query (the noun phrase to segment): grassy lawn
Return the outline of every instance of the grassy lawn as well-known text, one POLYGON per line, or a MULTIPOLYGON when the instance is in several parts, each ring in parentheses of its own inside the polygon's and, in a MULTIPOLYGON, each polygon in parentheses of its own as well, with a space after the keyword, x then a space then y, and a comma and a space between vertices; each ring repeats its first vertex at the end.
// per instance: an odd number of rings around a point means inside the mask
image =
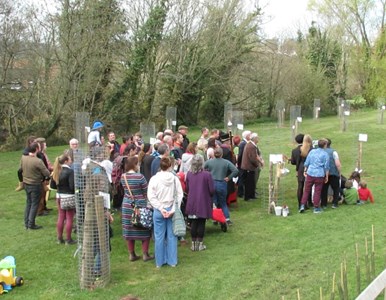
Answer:
MULTIPOLYGON (((343 174, 348 176, 355 167, 358 153, 358 133, 368 133, 368 142, 363 144, 362 175, 375 196, 375 204, 362 206, 342 206, 335 210, 328 208, 323 214, 315 215, 309 211, 302 215, 297 213, 296 187, 297 183, 293 166, 287 166, 291 172, 281 180, 280 199, 290 207, 290 215, 286 218, 267 214, 268 180, 268 167, 263 169, 258 186, 260 198, 253 202, 245 202, 241 199, 231 207, 231 217, 235 225, 225 233, 208 221, 205 242, 208 250, 200 252, 191 252, 188 246, 179 246, 179 265, 175 268, 164 267, 157 271, 153 262, 129 262, 126 246, 121 236, 120 219, 115 215, 114 231, 115 235, 112 240, 111 265, 111 281, 106 288, 89 291, 79 290, 78 259, 73 257, 76 246, 56 245, 56 209, 52 194, 48 206, 55 209, 49 216, 37 218, 37 224, 45 226, 42 230, 26 231, 23 225, 25 198, 24 192, 13 192, 17 182, 17 172, 21 151, 0 154, 0 221, 2 232, 0 247, 0 258, 9 255, 15 256, 17 264, 17 276, 24 276, 25 284, 0 297, 7 299, 119 299, 129 294, 145 299, 280 299, 297 299, 298 288, 302 299, 319 299, 320 287, 325 299, 330 299, 333 273, 339 278, 341 261, 346 257, 349 282, 349 299, 355 298, 355 244, 358 243, 362 273, 361 280, 362 290, 366 285, 364 257, 366 237, 371 242, 371 227, 375 227, 375 274, 381 273, 385 265, 386 233, 384 224, 386 208, 383 197, 386 174, 384 159, 386 125, 377 125, 377 110, 350 114, 347 132, 341 133, 338 117, 323 118, 317 121, 305 118, 300 125, 300 132, 309 133, 314 138, 329 137, 341 157, 343 174)), ((290 141, 291 133, 287 120, 285 128, 277 128, 275 123, 266 123, 245 127, 257 131, 261 139, 260 146, 267 164, 269 154, 283 153, 289 156, 294 145, 290 141)), ((52 162, 65 147, 53 147, 47 151, 52 162)), ((191 140, 195 140, 199 134, 197 130, 189 134, 191 140)), ((138 243, 136 253, 141 253, 138 243)))

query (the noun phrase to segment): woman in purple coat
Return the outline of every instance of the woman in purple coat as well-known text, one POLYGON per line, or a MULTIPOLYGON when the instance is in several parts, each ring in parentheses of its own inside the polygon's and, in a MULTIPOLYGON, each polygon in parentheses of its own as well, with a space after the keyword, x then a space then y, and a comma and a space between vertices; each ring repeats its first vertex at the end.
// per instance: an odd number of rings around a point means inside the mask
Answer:
POLYGON ((204 160, 202 156, 196 153, 191 160, 191 166, 186 177, 186 192, 188 193, 187 204, 185 212, 191 222, 191 236, 192 242, 191 251, 201 251, 206 249, 206 247, 203 243, 206 219, 212 218, 212 196, 214 193, 214 182, 210 172, 204 170, 204 160))

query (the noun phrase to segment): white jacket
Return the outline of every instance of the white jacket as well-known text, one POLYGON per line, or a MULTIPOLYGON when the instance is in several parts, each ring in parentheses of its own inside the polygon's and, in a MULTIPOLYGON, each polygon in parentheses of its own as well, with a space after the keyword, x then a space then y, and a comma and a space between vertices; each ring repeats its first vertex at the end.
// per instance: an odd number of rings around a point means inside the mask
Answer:
POLYGON ((160 210, 168 208, 172 206, 171 212, 175 212, 174 201, 174 192, 176 188, 176 196, 178 203, 178 207, 180 207, 182 201, 183 195, 183 191, 178 177, 169 171, 159 171, 153 176, 151 178, 148 185, 148 192, 147 190, 148 199, 153 208, 160 210))

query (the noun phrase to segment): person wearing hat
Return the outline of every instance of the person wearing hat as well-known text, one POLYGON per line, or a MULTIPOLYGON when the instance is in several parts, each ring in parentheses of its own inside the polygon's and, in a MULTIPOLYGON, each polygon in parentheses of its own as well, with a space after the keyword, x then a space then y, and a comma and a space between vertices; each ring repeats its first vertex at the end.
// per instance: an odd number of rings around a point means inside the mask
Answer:
POLYGON ((37 154, 40 150, 40 146, 38 142, 34 142, 28 147, 29 155, 22 155, 21 161, 20 165, 23 173, 23 181, 25 189, 26 195, 26 205, 25 212, 24 216, 25 228, 34 230, 42 228, 42 226, 36 225, 35 220, 37 214, 40 198, 42 191, 42 181, 48 180, 50 176, 50 173, 44 164, 42 160, 37 157, 37 154))
POLYGON ((237 161, 237 166, 239 170, 238 183, 238 197, 243 198, 244 196, 244 188, 245 176, 246 174, 244 169, 242 169, 242 162, 244 149, 247 143, 249 143, 251 134, 252 134, 250 130, 246 130, 242 132, 242 140, 239 145, 239 151, 237 161))
POLYGON ((241 163, 241 168, 244 174, 244 201, 252 200, 256 199, 255 190, 256 190, 255 173, 256 168, 259 167, 259 161, 257 156, 257 152, 255 142, 250 139, 252 133, 250 133, 249 136, 250 141, 246 143, 243 151, 241 163))
POLYGON ((94 122, 93 126, 88 136, 88 143, 90 147, 102 146, 101 137, 101 131, 104 125, 102 122, 98 121, 94 122))
POLYGON ((185 125, 180 125, 178 128, 178 132, 183 136, 183 140, 182 145, 183 151, 185 154, 186 150, 186 149, 190 142, 187 136, 188 131, 188 127, 184 126, 185 125))

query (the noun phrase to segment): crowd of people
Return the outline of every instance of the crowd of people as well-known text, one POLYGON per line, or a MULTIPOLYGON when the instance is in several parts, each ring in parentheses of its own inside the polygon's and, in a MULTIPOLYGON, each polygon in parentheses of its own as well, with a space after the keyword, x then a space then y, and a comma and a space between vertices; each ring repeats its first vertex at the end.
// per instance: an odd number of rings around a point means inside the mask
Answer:
POLYGON ((77 243, 72 237, 74 226, 75 208, 62 209, 61 202, 75 197, 77 171, 81 172, 81 163, 75 163, 79 157, 97 160, 97 155, 111 185, 110 190, 112 202, 112 209, 121 213, 122 235, 127 245, 130 261, 136 261, 141 258, 135 252, 135 240, 141 241, 143 262, 155 259, 156 268, 166 265, 176 266, 178 262, 177 253, 178 239, 183 242, 184 238, 177 238, 172 231, 172 219, 175 209, 181 209, 186 218, 192 242, 190 249, 195 252, 207 249, 204 243, 205 228, 207 220, 212 218, 212 208, 216 207, 221 210, 225 218, 225 226, 233 225, 227 203, 229 195, 236 192, 236 182, 239 188, 237 194, 246 201, 252 201, 257 198, 256 186, 260 171, 264 164, 258 144, 259 140, 257 133, 243 131, 242 137, 234 136, 216 129, 203 128, 199 140, 190 143, 188 136, 188 127, 181 125, 175 133, 169 129, 156 134, 154 144, 143 142, 141 134, 125 135, 122 139, 122 145, 116 140, 115 132, 108 132, 106 141, 102 133, 105 125, 98 120, 93 125, 88 136, 88 150, 80 149, 78 140, 73 138, 69 142, 69 149, 55 159, 52 166, 46 154, 46 144, 43 138, 30 137, 23 152, 20 166, 18 191, 25 189, 27 197, 25 215, 25 227, 29 230, 42 229, 35 222, 36 217, 47 215, 50 210, 46 207, 48 186, 56 190, 56 199, 58 215, 57 226, 57 243, 69 245, 77 243), (153 209, 153 229, 135 227, 132 221, 134 207, 148 207, 153 209), (150 243, 152 235, 154 239, 154 256, 150 254, 150 243))
POLYGON ((306 209, 313 207, 313 212, 317 214, 322 212, 328 207, 329 188, 331 191, 331 208, 336 209, 340 203, 355 204, 374 203, 374 198, 365 181, 360 179, 360 171, 356 170, 347 178, 343 176, 341 170, 342 168, 338 153, 331 147, 332 141, 327 138, 320 139, 314 144, 310 135, 299 134, 294 138, 298 145, 292 151, 290 162, 296 166, 296 173, 298 184, 297 190, 298 208, 300 213, 304 213, 306 209))
MULTIPOLYGON (((97 161, 104 170, 110 184, 108 190, 111 196, 112 209, 120 213, 123 237, 126 242, 130 261, 134 262, 141 258, 135 251, 135 241, 141 241, 143 262, 154 260, 157 268, 167 265, 174 267, 178 264, 177 245, 185 239, 174 235, 172 226, 175 209, 181 209, 185 217, 190 233, 192 251, 202 251, 206 249, 204 242, 205 230, 207 220, 212 218, 212 211, 215 207, 222 211, 226 226, 231 226, 233 222, 228 208, 230 195, 235 194, 246 201, 254 201, 258 196, 256 187, 264 161, 259 148, 259 135, 246 129, 239 137, 214 129, 202 128, 200 139, 191 143, 188 137, 188 127, 181 125, 175 133, 169 129, 157 133, 153 144, 144 142, 140 133, 125 135, 119 143, 114 132, 108 132, 106 141, 102 134, 104 123, 97 121, 93 125, 88 136, 88 149, 80 149, 78 140, 74 138, 69 141, 69 148, 51 164, 46 153, 47 146, 45 139, 32 136, 28 138, 26 147, 23 151, 18 172, 19 184, 15 191, 26 190, 26 204, 24 216, 24 223, 26 230, 37 230, 43 228, 36 223, 36 217, 48 215, 51 210, 47 206, 49 187, 56 190, 56 200, 58 215, 56 230, 58 244, 72 245, 78 242, 72 238, 76 213, 75 207, 63 210, 61 203, 75 197, 77 173, 81 172, 81 161, 88 157, 97 161), (132 223, 134 207, 145 207, 153 209, 153 228, 141 228, 132 223), (154 255, 150 255, 150 244, 153 236, 154 242, 154 255)), ((331 203, 331 207, 335 209, 342 203, 359 205, 367 203, 374 203, 374 198, 365 181, 360 178, 360 171, 355 171, 346 179, 341 173, 342 168, 338 153, 332 148, 330 139, 321 139, 316 142, 309 135, 298 134, 295 139, 298 145, 292 151, 290 161, 296 168, 298 209, 301 214, 313 206, 313 213, 321 213, 331 203)), ((112 222, 112 217, 108 214, 108 220, 112 222)))

